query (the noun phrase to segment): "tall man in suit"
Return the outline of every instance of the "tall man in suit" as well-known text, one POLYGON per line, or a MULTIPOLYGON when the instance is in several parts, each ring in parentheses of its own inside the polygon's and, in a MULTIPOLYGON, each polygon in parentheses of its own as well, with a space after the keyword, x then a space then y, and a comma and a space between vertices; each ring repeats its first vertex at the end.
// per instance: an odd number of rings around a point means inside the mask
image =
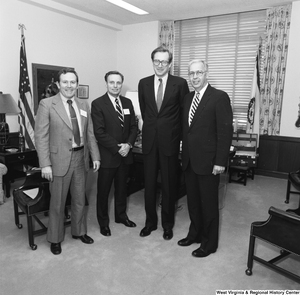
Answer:
POLYGON ((138 92, 141 114, 143 119, 142 136, 142 147, 144 163, 145 189, 145 204, 146 218, 145 227, 140 231, 140 236, 144 237, 150 235, 152 231, 156 230, 158 221, 156 201, 157 183, 158 172, 160 169, 161 175, 162 196, 161 207, 162 226, 164 231, 163 236, 164 240, 170 240, 173 236, 175 201, 177 197, 178 191, 176 184, 178 183, 178 159, 181 131, 181 118, 183 98, 189 91, 186 79, 174 76, 168 73, 172 62, 172 53, 167 49, 163 47, 159 47, 152 52, 151 57, 155 74, 140 80, 138 88, 138 92))
POLYGON ((189 65, 189 73, 190 81, 195 91, 188 94, 185 98, 183 117, 182 165, 185 175, 189 215, 191 221, 187 237, 177 242, 181 246, 188 246, 194 243, 201 243, 200 247, 191 253, 196 257, 205 257, 216 251, 218 246, 219 217, 218 200, 218 190, 220 179, 220 173, 223 173, 227 164, 232 137, 233 128, 232 123, 233 116, 229 97, 226 92, 214 88, 207 82, 208 72, 208 66, 205 61, 197 60, 192 60, 189 65))
POLYGON ((93 101, 91 110, 95 136, 97 140, 102 160, 101 166, 98 177, 97 196, 97 217, 100 228, 100 233, 105 236, 110 236, 111 232, 109 227, 108 204, 108 199, 113 180, 114 182, 114 189, 115 203, 114 210, 116 223, 121 223, 128 227, 134 227, 137 225, 129 219, 126 212, 127 204, 127 180, 129 171, 129 167, 133 162, 132 148, 136 139, 137 133, 137 127, 134 110, 131 100, 120 95, 124 79, 123 75, 116 71, 110 71, 105 75, 105 79, 107 88, 107 93, 93 101))
POLYGON ((100 155, 94 135, 92 122, 87 102, 79 99, 75 96, 78 85, 78 75, 73 69, 65 68, 58 73, 59 88, 60 92, 54 96, 47 98, 41 100, 39 106, 36 118, 35 127, 35 140, 42 176, 50 181, 50 189, 51 195, 49 213, 49 221, 47 235, 47 239, 51 244, 51 252, 56 255, 61 253, 61 243, 64 238, 64 210, 67 196, 69 189, 71 194, 71 231, 73 239, 79 239, 84 243, 89 244, 93 243, 93 239, 86 234, 87 230, 85 206, 85 194, 86 176, 89 169, 89 155, 92 159, 94 172, 98 170, 100 166, 100 155))

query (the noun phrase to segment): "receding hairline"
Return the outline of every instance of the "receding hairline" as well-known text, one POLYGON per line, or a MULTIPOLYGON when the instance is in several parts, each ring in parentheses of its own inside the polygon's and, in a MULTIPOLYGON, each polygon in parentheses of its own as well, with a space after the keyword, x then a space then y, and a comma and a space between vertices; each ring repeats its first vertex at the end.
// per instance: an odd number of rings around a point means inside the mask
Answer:
POLYGON ((199 59, 193 59, 195 60, 191 60, 188 65, 188 71, 189 71, 192 64, 197 63, 202 63, 204 65, 205 71, 208 71, 208 63, 207 65, 206 61, 199 59))

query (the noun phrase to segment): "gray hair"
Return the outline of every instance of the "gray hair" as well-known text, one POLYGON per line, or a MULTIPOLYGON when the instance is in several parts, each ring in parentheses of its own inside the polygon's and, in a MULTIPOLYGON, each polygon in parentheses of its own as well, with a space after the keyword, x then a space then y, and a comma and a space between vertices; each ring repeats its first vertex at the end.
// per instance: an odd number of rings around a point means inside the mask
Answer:
POLYGON ((188 71, 190 70, 190 66, 195 63, 202 63, 204 66, 206 72, 208 72, 208 63, 207 65, 206 61, 198 59, 193 59, 195 60, 191 60, 188 65, 188 71))

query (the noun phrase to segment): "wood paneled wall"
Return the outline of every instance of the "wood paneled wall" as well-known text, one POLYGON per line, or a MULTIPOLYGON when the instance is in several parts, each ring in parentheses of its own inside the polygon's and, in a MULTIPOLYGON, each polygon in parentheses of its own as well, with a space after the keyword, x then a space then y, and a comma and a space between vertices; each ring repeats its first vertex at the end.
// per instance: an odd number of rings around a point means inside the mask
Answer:
POLYGON ((287 174, 292 171, 300 170, 300 138, 280 136, 273 136, 261 135, 259 141, 259 146, 258 153, 259 153, 257 169, 256 170, 256 174, 264 175, 269 176, 281 178, 287 178, 287 174))

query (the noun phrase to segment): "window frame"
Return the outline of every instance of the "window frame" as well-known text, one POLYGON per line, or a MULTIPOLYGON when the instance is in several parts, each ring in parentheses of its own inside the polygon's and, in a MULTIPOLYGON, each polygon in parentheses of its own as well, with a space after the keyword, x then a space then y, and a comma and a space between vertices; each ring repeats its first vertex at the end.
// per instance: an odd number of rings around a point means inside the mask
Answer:
MULTIPOLYGON (((260 40, 264 41, 266 20, 266 9, 254 11, 246 12, 184 20, 179 20, 174 22, 174 42, 173 73, 186 79, 191 90, 192 90, 188 75, 188 61, 195 59, 200 59, 208 61, 209 71, 208 81, 213 87, 218 88, 227 92, 231 100, 234 120, 237 120, 239 129, 246 129, 248 108, 249 102, 251 98, 253 74, 256 63, 256 58, 260 40)), ((261 56, 263 56, 263 50, 264 46, 262 46, 261 56)))

